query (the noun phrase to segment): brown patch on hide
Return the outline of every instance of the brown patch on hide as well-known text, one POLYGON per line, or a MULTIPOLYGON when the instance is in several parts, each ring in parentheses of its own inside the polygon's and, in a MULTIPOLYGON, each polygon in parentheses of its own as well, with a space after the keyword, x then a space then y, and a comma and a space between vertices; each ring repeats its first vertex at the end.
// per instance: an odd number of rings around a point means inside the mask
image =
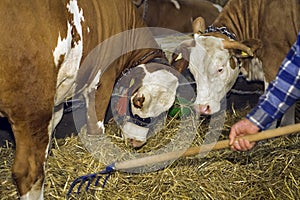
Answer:
POLYGON ((58 70, 59 69, 64 61, 65 57, 65 54, 61 54, 63 55, 60 55, 57 66, 58 70))
POLYGON ((74 48, 76 44, 77 45, 78 44, 81 39, 81 38, 78 32, 74 23, 74 14, 70 13, 69 12, 68 19, 69 24, 70 22, 71 28, 71 33, 72 39, 71 44, 71 48, 74 48))
POLYGON ((171 64, 177 71, 182 72, 188 67, 189 63, 190 49, 196 45, 194 40, 192 38, 191 40, 187 40, 183 42, 177 47, 172 55, 172 59, 171 64))
POLYGON ((71 48, 74 48, 76 44, 78 44, 81 39, 81 38, 74 24, 73 23, 71 31, 72 39, 71 44, 71 48))
MULTIPOLYGON (((182 33, 188 33, 192 32, 192 23, 193 19, 195 19, 200 16, 204 18, 207 24, 211 24, 217 17, 220 11, 215 7, 213 3, 209 1, 189 0, 175 0, 180 5, 180 9, 176 8, 173 3, 169 0, 151 0, 143 3, 138 9, 140 16, 142 16, 146 23, 150 27, 158 27, 165 28, 178 31, 182 33)), ((131 0, 137 2, 135 3, 141 2, 136 0, 131 0)))
POLYGON ((230 60, 230 66, 232 69, 236 69, 237 65, 233 57, 231 57, 230 60))
POLYGON ((263 46, 262 42, 260 41, 262 40, 256 39, 250 38, 252 39, 243 40, 241 43, 249 47, 254 54, 257 50, 262 48, 263 46))

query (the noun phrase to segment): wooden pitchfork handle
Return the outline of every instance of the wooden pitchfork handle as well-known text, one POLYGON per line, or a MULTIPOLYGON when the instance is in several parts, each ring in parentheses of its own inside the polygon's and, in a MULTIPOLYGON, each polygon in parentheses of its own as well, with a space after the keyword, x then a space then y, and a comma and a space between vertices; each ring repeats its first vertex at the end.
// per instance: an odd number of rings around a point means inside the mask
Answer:
MULTIPOLYGON (((140 167, 153 164, 171 160, 183 157, 193 156, 198 154, 207 152, 213 150, 218 150, 230 147, 229 140, 223 140, 212 144, 207 144, 195 147, 191 147, 185 150, 182 150, 164 153, 156 155, 149 156, 125 161, 117 162, 113 165, 115 170, 122 170, 140 167)), ((273 129, 271 129, 256 133, 257 134, 251 134, 237 138, 236 140, 241 138, 249 140, 250 142, 254 142, 258 141, 272 138, 280 136, 286 135, 300 131, 300 123, 295 124, 273 129)))

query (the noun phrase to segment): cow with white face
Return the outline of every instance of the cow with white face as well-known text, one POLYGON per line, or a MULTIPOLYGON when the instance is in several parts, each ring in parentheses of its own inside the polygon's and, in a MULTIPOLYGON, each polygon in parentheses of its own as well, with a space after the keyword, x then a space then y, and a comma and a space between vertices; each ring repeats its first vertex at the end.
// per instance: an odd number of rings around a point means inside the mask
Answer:
POLYGON ((151 129, 157 126, 157 122, 164 121, 164 119, 168 110, 174 103, 179 82, 178 78, 179 74, 176 70, 162 64, 156 63, 148 63, 139 65, 127 71, 118 81, 114 89, 111 102, 111 109, 115 120, 122 130, 123 135, 133 147, 140 147, 146 143, 147 139, 151 136, 152 132, 151 129))
MULTIPOLYGON (((191 49, 190 62, 189 69, 193 75, 196 81, 197 93, 198 94, 194 103, 195 105, 195 109, 198 113, 205 114, 212 114, 220 110, 220 103, 222 99, 231 88, 235 82, 238 76, 239 72, 238 61, 236 57, 227 49, 230 42, 221 38, 216 38, 212 36, 200 36, 195 33, 195 47, 191 49)), ((251 53, 250 48, 248 51, 247 47, 241 46, 237 46, 243 48, 251 53)))
POLYGON ((173 63, 179 71, 183 71, 187 66, 196 81, 197 95, 194 103, 194 107, 197 113, 208 115, 218 112, 221 107, 221 101, 234 84, 240 71, 240 59, 243 57, 252 57, 253 55, 252 49, 243 44, 230 39, 218 33, 210 34, 198 34, 200 28, 201 30, 205 27, 203 18, 199 17, 193 22, 194 34, 194 40, 186 41, 181 44, 173 56, 173 63))
MULTIPOLYGON (((195 110, 202 114, 212 114, 220 111, 221 102, 236 81, 239 73, 243 74, 247 80, 256 80, 265 81, 265 86, 274 79, 282 61, 296 39, 300 24, 299 15, 300 5, 298 0, 284 1, 277 0, 271 1, 255 0, 251 1, 237 0, 230 0, 223 9, 212 25, 205 29, 205 23, 202 17, 197 18, 193 23, 194 38, 188 41, 181 43, 174 53, 172 63, 179 71, 183 71, 187 68, 192 74, 196 82, 197 90, 197 97, 194 103, 195 110), (276 11, 285 9, 279 12, 276 11)), ((293 116, 289 114, 291 116, 290 123, 292 121, 293 116)))

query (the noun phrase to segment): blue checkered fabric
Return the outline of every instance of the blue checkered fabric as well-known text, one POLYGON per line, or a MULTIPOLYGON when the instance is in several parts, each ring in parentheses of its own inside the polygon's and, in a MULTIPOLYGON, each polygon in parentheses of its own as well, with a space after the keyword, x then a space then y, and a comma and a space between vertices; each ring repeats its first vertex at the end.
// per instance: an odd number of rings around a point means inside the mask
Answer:
POLYGON ((296 100, 300 98, 300 31, 298 34, 297 40, 291 48, 281 65, 275 79, 269 85, 266 91, 260 98, 258 104, 247 116, 247 118, 258 126, 262 130, 264 130, 271 126, 272 122, 281 118, 288 108, 294 104, 296 100))

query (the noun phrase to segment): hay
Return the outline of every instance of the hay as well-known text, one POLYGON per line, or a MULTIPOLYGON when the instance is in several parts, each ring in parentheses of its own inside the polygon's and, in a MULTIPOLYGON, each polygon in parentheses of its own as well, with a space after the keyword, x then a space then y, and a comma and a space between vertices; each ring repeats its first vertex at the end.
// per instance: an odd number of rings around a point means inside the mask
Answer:
MULTIPOLYGON (((125 173, 117 171, 109 178, 106 188, 96 187, 92 186, 88 192, 83 191, 78 195, 73 194, 71 199, 193 199, 296 199, 300 197, 300 160, 298 156, 300 152, 300 134, 293 134, 289 136, 272 139, 259 144, 251 152, 233 152, 227 149, 218 151, 214 151, 203 157, 197 157, 181 158, 165 168, 161 170, 153 172, 138 174, 125 173)), ((105 166, 94 159, 91 155, 82 145, 78 137, 74 136, 64 139, 54 140, 51 155, 49 156, 46 174, 45 189, 45 199, 64 199, 67 192, 72 181, 79 176, 103 170, 105 166)), ((0 148, 0 157, 0 182, 1 200, 8 199, 16 199, 17 197, 15 188, 12 182, 10 170, 14 154, 14 150, 10 148, 0 148)), ((227 114, 226 121, 221 139, 226 138, 231 125, 246 114, 247 108, 242 112, 236 111, 227 114)), ((207 119, 203 119, 199 126, 197 136, 193 145, 197 145, 201 142, 201 137, 207 129, 207 119)), ((116 131, 114 125, 107 128, 113 130, 117 142, 123 142, 116 131)), ((153 145, 161 140, 154 140, 150 142, 153 145)), ((151 145, 143 147, 146 152, 151 145)), ((163 135, 168 138, 168 133, 163 135)))

